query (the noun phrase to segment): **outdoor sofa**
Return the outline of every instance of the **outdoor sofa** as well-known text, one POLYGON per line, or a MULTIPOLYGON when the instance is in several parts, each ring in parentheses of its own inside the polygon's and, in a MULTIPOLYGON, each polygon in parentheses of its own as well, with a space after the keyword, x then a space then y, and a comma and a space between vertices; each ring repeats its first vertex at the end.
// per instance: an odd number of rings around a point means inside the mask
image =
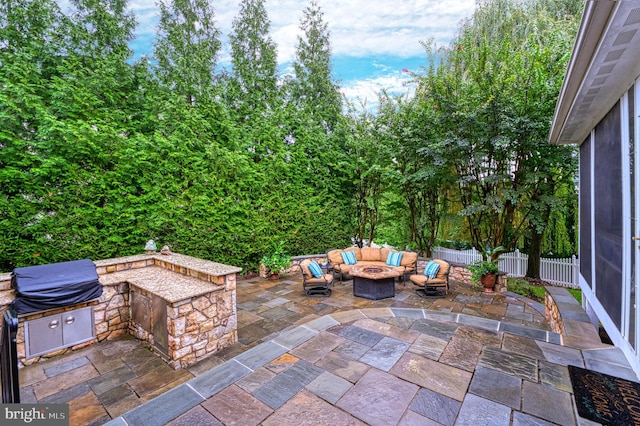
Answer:
POLYGON ((389 248, 365 247, 361 248, 357 247, 350 247, 345 249, 338 249, 330 250, 327 254, 328 270, 338 274, 341 282, 344 276, 349 275, 352 266, 356 264, 377 265, 391 266, 399 272, 403 284, 406 276, 413 274, 417 272, 417 253, 409 251, 401 251, 389 248))

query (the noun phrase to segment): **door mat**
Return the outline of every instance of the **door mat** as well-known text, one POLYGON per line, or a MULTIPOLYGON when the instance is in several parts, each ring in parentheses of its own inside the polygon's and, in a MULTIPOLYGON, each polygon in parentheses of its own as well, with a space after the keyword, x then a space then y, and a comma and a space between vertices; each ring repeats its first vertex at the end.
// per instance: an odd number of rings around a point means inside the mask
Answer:
POLYGON ((569 365, 568 367, 578 413, 581 417, 609 425, 640 425, 640 383, 634 382, 605 374, 569 365))

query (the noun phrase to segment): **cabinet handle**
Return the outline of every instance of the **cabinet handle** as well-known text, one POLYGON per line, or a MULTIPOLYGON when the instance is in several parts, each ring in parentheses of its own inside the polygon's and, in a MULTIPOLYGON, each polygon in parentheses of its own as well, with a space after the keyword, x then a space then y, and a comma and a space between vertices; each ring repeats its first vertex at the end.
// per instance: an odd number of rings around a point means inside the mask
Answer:
POLYGON ((75 318, 74 316, 70 316, 66 318, 65 321, 66 324, 73 324, 75 322, 75 318))
POLYGON ((58 327, 59 323, 57 320, 53 320, 48 323, 49 328, 54 329, 58 327))

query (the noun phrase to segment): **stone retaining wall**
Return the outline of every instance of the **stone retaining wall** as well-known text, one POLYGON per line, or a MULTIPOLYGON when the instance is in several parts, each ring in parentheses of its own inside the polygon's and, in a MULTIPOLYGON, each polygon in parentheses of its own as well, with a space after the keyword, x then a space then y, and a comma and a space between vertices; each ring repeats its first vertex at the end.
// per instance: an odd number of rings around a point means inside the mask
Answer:
MULTIPOLYGON (((455 281, 462 282, 476 286, 482 287, 478 284, 472 283, 471 277, 471 273, 466 265, 456 264, 451 264, 449 279, 455 281)), ((498 274, 496 279, 496 283, 494 287, 494 291, 499 292, 503 292, 507 291, 507 275, 503 273, 498 274)))
MULTIPOLYGON (((295 273, 300 273, 299 265, 303 260, 308 259, 313 260, 319 263, 319 264, 323 264, 327 262, 326 254, 315 254, 309 255, 295 256, 291 257, 291 262, 290 267, 282 272, 282 275, 285 275, 295 273)), ((269 278, 270 275, 264 265, 260 265, 259 272, 259 276, 263 278, 269 278)))
POLYGON ((562 319, 559 308, 555 301, 553 296, 547 291, 545 294, 545 314, 547 321, 550 326, 552 331, 560 334, 564 333, 565 328, 562 319))
POLYGON ((594 347, 605 346, 600 339, 598 331, 591 321, 579 302, 570 294, 566 288, 546 286, 545 299, 545 314, 552 331, 562 335, 563 344, 574 347, 594 347))

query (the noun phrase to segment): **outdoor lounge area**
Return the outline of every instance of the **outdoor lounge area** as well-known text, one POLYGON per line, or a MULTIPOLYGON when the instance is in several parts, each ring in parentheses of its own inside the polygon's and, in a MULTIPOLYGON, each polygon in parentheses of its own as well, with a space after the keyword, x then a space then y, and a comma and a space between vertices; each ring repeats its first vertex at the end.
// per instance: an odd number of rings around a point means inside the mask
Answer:
POLYGON ((567 365, 574 365, 637 381, 618 348, 601 343, 595 330, 586 322, 575 326, 576 312, 565 318, 565 333, 555 333, 546 318, 544 305, 508 292, 488 294, 453 279, 445 298, 422 299, 410 283, 395 282, 395 296, 376 301, 354 296, 352 280, 334 283, 330 297, 310 297, 305 294, 300 273, 294 273, 276 280, 255 277, 236 280, 237 343, 185 368, 174 370, 142 342, 126 335, 21 368, 20 377, 22 402, 69 403, 72 425, 301 424, 477 424, 480 418, 493 424, 526 423, 590 424, 577 415, 567 365))

